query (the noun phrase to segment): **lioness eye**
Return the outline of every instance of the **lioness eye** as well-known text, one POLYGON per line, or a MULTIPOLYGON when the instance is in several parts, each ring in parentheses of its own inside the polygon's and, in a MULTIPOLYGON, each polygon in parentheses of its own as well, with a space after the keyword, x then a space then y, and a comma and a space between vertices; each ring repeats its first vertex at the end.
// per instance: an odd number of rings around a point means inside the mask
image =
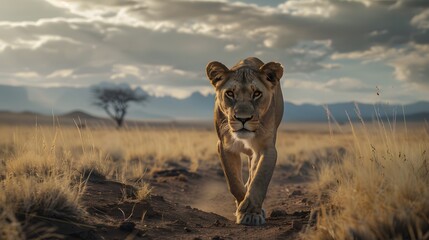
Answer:
POLYGON ((229 97, 233 98, 234 97, 234 93, 231 91, 226 91, 226 95, 229 97))
POLYGON ((259 98, 262 94, 263 93, 259 91, 255 91, 253 95, 253 98, 259 98))

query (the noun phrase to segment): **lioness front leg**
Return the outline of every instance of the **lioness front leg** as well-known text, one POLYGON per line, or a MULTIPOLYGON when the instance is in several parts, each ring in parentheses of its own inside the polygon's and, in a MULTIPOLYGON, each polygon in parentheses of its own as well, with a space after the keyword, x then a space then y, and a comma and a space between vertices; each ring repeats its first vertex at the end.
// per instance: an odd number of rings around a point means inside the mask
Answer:
POLYGON ((238 224, 251 225, 261 225, 265 223, 265 213, 262 207, 263 202, 265 198, 266 194, 274 169, 276 163, 277 155, 276 149, 274 147, 270 147, 262 152, 262 154, 258 154, 254 160, 258 160, 258 162, 253 162, 252 165, 253 170, 250 172, 253 174, 252 179, 243 200, 239 205, 236 212, 237 222, 238 224))
POLYGON ((223 149, 220 142, 218 144, 218 149, 221 161, 221 163, 228 185, 229 190, 235 198, 238 206, 243 200, 246 193, 246 190, 244 186, 242 175, 242 166, 240 154, 223 149))

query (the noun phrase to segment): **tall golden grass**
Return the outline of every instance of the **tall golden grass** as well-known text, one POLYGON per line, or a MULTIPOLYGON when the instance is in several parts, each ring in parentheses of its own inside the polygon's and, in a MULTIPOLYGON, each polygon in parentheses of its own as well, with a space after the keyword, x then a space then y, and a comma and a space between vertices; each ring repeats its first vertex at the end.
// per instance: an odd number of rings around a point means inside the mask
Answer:
POLYGON ((353 144, 344 157, 323 166, 318 175, 318 179, 313 185, 314 189, 320 196, 321 203, 315 229, 310 230, 304 235, 304 239, 429 239, 429 136, 427 123, 418 127, 408 128, 405 122, 392 122, 378 118, 374 123, 367 124, 363 121, 359 123, 350 123, 353 144))
MULTIPOLYGON (((219 164, 216 147, 217 137, 213 130, 182 128, 131 127, 118 130, 108 127, 84 128, 54 125, 52 126, 28 126, 12 127, 0 126, 0 239, 28 239, 29 232, 24 220, 30 217, 39 217, 84 222, 86 216, 85 207, 82 201, 86 181, 93 176, 107 178, 134 185, 136 189, 137 200, 145 199, 151 190, 150 186, 140 181, 144 175, 156 170, 174 167, 176 163, 184 163, 189 171, 198 171, 203 164, 219 164)), ((326 149, 346 149, 346 155, 333 160, 331 155, 328 162, 322 166, 314 186, 315 190, 320 193, 322 202, 316 229, 308 232, 304 238, 321 239, 361 239, 410 238, 421 239, 428 236, 427 230, 429 203, 427 152, 429 145, 428 127, 407 129, 396 123, 379 123, 342 126, 339 134, 328 127, 309 131, 280 131, 278 135, 278 165, 286 164, 299 166, 306 162, 318 165, 326 159, 326 149)), ((53 231, 32 229, 38 236, 52 236, 53 231)))
POLYGON ((146 167, 142 162, 131 159, 136 154, 142 159, 148 155, 148 150, 140 155, 135 148, 144 141, 151 142, 143 138, 139 138, 139 135, 130 131, 119 131, 109 129, 97 130, 73 128, 48 127, 35 126, 37 127, 20 127, 14 128, 0 127, 0 239, 26 239, 30 237, 43 239, 45 237, 54 236, 52 229, 47 229, 42 226, 38 230, 27 224, 36 219, 62 221, 85 222, 86 213, 81 197, 85 190, 85 182, 92 176, 105 177, 134 185, 137 200, 143 200, 149 195, 150 187, 146 184, 135 180, 143 177, 146 167), (126 150, 120 147, 126 145, 126 150), (118 142, 117 146, 112 142, 118 142))

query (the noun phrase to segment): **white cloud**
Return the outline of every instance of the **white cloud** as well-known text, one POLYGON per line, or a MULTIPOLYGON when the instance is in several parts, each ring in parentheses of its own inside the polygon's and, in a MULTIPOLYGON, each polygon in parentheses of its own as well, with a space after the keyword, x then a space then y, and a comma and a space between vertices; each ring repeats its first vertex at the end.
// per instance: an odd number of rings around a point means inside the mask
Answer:
POLYGON ((344 77, 342 78, 333 79, 323 82, 314 81, 308 80, 286 79, 282 85, 286 89, 290 88, 305 89, 321 91, 328 92, 343 91, 347 91, 351 92, 356 91, 368 91, 372 89, 361 81, 353 78, 344 77))
POLYGON ((374 37, 384 35, 388 33, 388 30, 384 29, 385 30, 375 30, 369 33, 369 36, 374 37))
POLYGON ((427 10, 420 11, 422 12, 412 18, 410 24, 411 22, 411 25, 417 28, 422 29, 429 29, 429 9, 425 9, 427 10))
POLYGON ((327 64, 322 63, 321 66, 326 69, 336 69, 341 68, 341 64, 331 63, 325 63, 327 64))
POLYGON ((0 39, 0 52, 4 50, 8 45, 8 44, 0 39))
POLYGON ((29 79, 39 78, 41 76, 36 72, 32 71, 28 71, 26 72, 17 72, 12 75, 13 77, 29 79))
POLYGON ((389 59, 402 53, 403 49, 390 48, 383 46, 374 46, 369 49, 364 51, 357 51, 345 53, 334 53, 331 57, 331 59, 335 60, 342 59, 353 59, 364 60, 365 62, 369 62, 382 61, 388 59, 389 59))
POLYGON ((60 69, 62 70, 57 70, 46 76, 46 78, 66 78, 72 76, 74 71, 73 69, 60 69))
POLYGON ((233 44, 229 44, 225 46, 225 50, 228 51, 234 51, 238 49, 240 47, 237 45, 233 44))
POLYGON ((303 89, 314 90, 323 91, 327 91, 327 89, 324 83, 320 83, 320 82, 305 80, 291 79, 287 79, 283 81, 282 87, 286 89, 291 88, 303 89))
POLYGON ((171 66, 163 65, 141 65, 137 66, 133 65, 123 65, 119 64, 113 66, 112 71, 110 78, 114 80, 117 79, 126 79, 130 77, 140 80, 141 83, 156 83, 160 85, 179 85, 188 86, 188 84, 199 85, 197 81, 201 80, 199 75, 193 72, 177 69, 171 66))
POLYGON ((335 5, 332 2, 323 0, 289 0, 284 3, 279 5, 281 12, 295 16, 314 17, 312 16, 328 18, 333 14, 336 9, 335 5))
POLYGON ((113 73, 110 78, 113 79, 122 79, 127 77, 128 76, 132 76, 136 77, 140 79, 143 79, 142 73, 138 67, 130 65, 114 65, 112 70, 113 72, 113 73))
POLYGON ((372 89, 366 84, 365 84, 361 81, 356 79, 345 77, 341 78, 328 80, 324 85, 325 87, 331 90, 338 91, 367 91, 372 89))
POLYGON ((164 96, 172 96, 176 98, 182 99, 188 97, 193 93, 198 91, 199 92, 205 95, 210 94, 208 93, 213 94, 214 92, 213 88, 211 86, 201 87, 179 87, 181 86, 172 87, 162 86, 154 84, 150 84, 148 85, 144 85, 142 88, 151 95, 159 97, 164 96))
POLYGON ((56 6, 64 8, 77 15, 93 20, 97 20, 136 27, 144 27, 156 31, 173 31, 192 34, 199 34, 215 38, 240 40, 262 44, 268 48, 282 48, 292 46, 300 40, 315 40, 332 39, 333 46, 342 52, 352 49, 368 47, 371 43, 383 40, 386 44, 390 38, 402 42, 403 34, 414 33, 409 27, 398 23, 411 19, 413 11, 409 10, 409 14, 404 14, 408 9, 404 7, 390 8, 384 4, 375 3, 369 6, 355 1, 301 0, 288 1, 276 7, 259 6, 254 4, 220 1, 176 1, 170 0, 160 1, 150 0, 142 2, 138 1, 121 1, 117 0, 101 1, 66 0, 48 0, 56 6), (367 36, 378 31, 378 38, 368 38, 367 36), (373 28, 374 22, 379 23, 377 29, 373 28), (259 33, 256 38, 250 37, 256 35, 251 33, 259 33))
POLYGON ((426 87, 429 87, 429 45, 416 45, 412 45, 412 50, 404 54, 399 55, 392 60, 388 63, 394 68, 394 74, 397 79, 403 81, 414 82, 426 87))
POLYGON ((361 60, 365 63, 377 61, 384 61, 386 65, 388 65, 394 68, 394 75, 396 79, 412 83, 416 83, 425 86, 429 86, 429 45, 424 45, 412 43, 399 49, 395 48, 390 48, 379 46, 372 47, 368 50, 360 52, 359 51, 347 53, 336 53, 331 56, 332 59, 354 59, 361 60))
POLYGON ((66 9, 71 13, 77 15, 92 19, 97 18, 108 16, 110 14, 114 14, 124 6, 136 4, 138 2, 130 1, 122 1, 122 5, 120 1, 113 0, 97 1, 92 0, 90 1, 79 1, 49 0, 45 0, 49 3, 56 7, 66 9))
POLYGON ((36 38, 34 39, 30 39, 30 40, 18 38, 14 45, 10 46, 13 48, 28 48, 34 50, 43 46, 51 42, 64 42, 72 44, 80 44, 79 42, 70 38, 63 37, 59 36, 49 35, 39 35, 34 37, 36 38))
POLYGON ((406 4, 392 6, 386 3, 362 1, 292 0, 273 7, 227 1, 167 0, 163 1, 149 0, 145 1, 131 0, 44 0, 54 9, 59 9, 54 15, 36 20, 14 21, 0 21, 0 66, 1 84, 21 80, 14 74, 26 72, 38 73, 40 77, 33 77, 32 81, 45 86, 54 84, 73 86, 89 85, 108 80, 152 87, 161 86, 159 91, 164 93, 193 88, 202 89, 210 86, 204 75, 204 68, 209 61, 218 60, 229 66, 247 56, 256 55, 264 61, 279 61, 286 67, 285 74, 316 72, 323 69, 325 82, 317 84, 313 82, 292 82, 286 83, 303 88, 325 90, 338 86, 358 87, 351 79, 362 79, 355 75, 342 80, 334 74, 343 64, 343 59, 356 59, 366 63, 376 61, 393 67, 396 78, 409 82, 424 83, 426 59, 422 52, 408 46, 413 41, 423 46, 429 43, 427 28, 427 10, 418 11, 406 4), (329 85, 325 79, 337 79, 329 85))

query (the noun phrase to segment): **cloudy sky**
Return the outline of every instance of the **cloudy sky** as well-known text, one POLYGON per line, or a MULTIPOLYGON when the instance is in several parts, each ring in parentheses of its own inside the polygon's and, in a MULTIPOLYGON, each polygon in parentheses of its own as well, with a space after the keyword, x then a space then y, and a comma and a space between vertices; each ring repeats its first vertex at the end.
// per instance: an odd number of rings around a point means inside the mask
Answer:
POLYGON ((237 1, 227 0, 1 0, 0 17, 0 84, 49 87, 64 86, 80 87, 93 85, 101 82, 128 83, 134 86, 140 86, 154 95, 172 95, 178 97, 185 97, 195 91, 206 93, 214 91, 205 76, 205 66, 209 61, 218 60, 231 67, 240 59, 254 55, 264 61, 279 61, 285 66, 285 74, 281 82, 286 100, 298 103, 327 103, 346 101, 406 103, 429 99, 429 1, 423 0, 419 1, 327 0, 270 0, 266 1, 248 0, 237 1))

